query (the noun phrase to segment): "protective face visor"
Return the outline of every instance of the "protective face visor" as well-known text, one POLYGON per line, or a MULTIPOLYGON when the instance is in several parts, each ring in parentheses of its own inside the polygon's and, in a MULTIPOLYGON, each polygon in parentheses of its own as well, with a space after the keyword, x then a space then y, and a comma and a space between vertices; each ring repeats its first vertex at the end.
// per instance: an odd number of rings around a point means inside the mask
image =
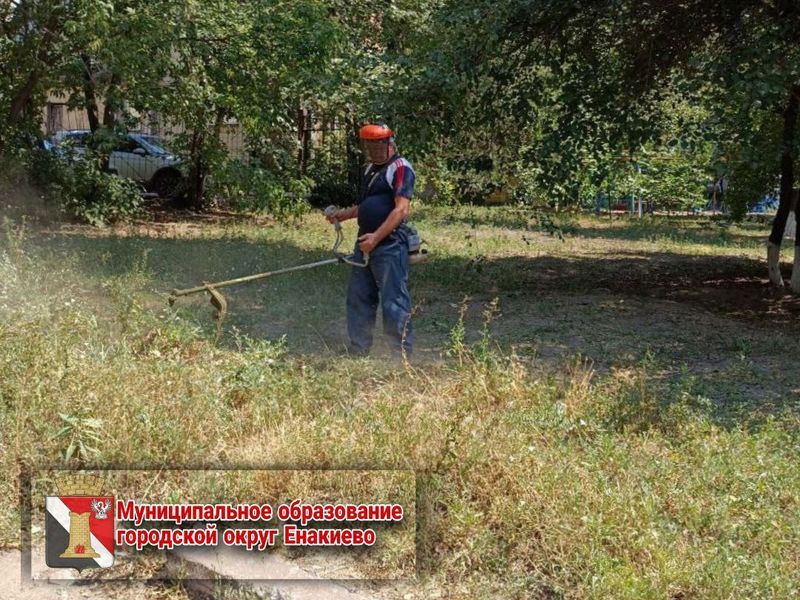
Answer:
POLYGON ((378 165, 385 163, 389 158, 390 144, 393 143, 393 138, 388 138, 375 140, 361 139, 361 143, 362 151, 364 155, 370 163, 378 165))

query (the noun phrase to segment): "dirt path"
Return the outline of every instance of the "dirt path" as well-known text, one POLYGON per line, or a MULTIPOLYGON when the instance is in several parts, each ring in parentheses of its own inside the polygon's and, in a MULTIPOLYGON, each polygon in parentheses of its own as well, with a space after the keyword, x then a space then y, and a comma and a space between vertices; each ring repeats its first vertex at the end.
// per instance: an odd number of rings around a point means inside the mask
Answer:
POLYGON ((169 597, 178 600, 181 596, 175 594, 168 596, 165 589, 159 584, 147 584, 135 582, 127 583, 114 583, 71 579, 69 574, 75 574, 72 570, 60 572, 59 577, 68 577, 58 584, 31 580, 47 576, 48 568, 44 565, 32 564, 30 579, 26 575, 23 582, 22 569, 22 553, 18 550, 7 550, 0 552, 0 599, 5 600, 153 600, 169 597))
MULTIPOLYGON (((203 597, 192 591, 195 587, 181 588, 159 580, 151 581, 110 582, 99 579, 78 579, 76 571, 50 569, 40 561, 44 554, 41 548, 32 552, 33 560, 29 574, 23 567, 23 553, 18 550, 0 551, 0 600, 186 600, 203 597)), ((298 561, 281 561, 282 569, 290 568, 299 571, 303 568, 310 569, 323 578, 318 581, 300 581, 288 586, 291 598, 322 597, 314 591, 333 589, 341 590, 336 597, 364 600, 368 598, 376 600, 396 600, 414 596, 413 580, 389 581, 373 584, 367 581, 348 580, 353 568, 350 562, 334 555, 313 555, 298 561), (344 581, 334 582, 325 579, 329 577, 336 579, 344 577, 344 581)), ((243 573, 247 572, 248 560, 237 567, 235 561, 224 568, 215 569, 217 576, 249 578, 243 573)), ((213 571, 194 573, 202 579, 212 579, 213 571)), ((257 585, 251 591, 258 592, 271 586, 257 585)), ((184 571, 184 576, 191 576, 192 566, 189 571, 184 571)), ((286 582, 281 578, 280 583, 285 587, 286 582)), ((163 577, 168 573, 160 571, 163 577)), ((324 597, 333 597, 326 593, 324 597)))

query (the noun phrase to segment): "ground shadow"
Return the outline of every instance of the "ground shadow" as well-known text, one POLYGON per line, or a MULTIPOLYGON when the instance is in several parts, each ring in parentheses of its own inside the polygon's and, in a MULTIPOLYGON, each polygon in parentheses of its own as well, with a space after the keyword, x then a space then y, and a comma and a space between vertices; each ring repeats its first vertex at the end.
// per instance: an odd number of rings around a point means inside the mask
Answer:
POLYGON ((666 218, 657 222, 651 220, 641 221, 626 218, 621 222, 625 227, 603 226, 592 224, 577 224, 569 228, 567 235, 581 237, 625 241, 653 241, 664 240, 682 244, 699 244, 717 247, 752 247, 765 245, 768 232, 764 225, 745 222, 737 224, 739 229, 743 229, 748 233, 735 233, 730 231, 731 222, 727 221, 710 221, 706 219, 677 220, 666 218), (691 228, 686 225, 687 221, 692 224, 691 228), (680 229, 675 228, 680 222, 680 229))
POLYGON ((626 241, 643 241, 666 240, 684 244, 700 244, 718 247, 764 245, 768 232, 766 225, 745 220, 735 225, 746 233, 729 231, 732 223, 729 219, 711 219, 694 215, 659 215, 657 220, 649 216, 642 219, 627 215, 600 216, 592 218, 585 214, 559 213, 522 208, 518 209, 500 207, 496 210, 461 207, 445 212, 439 208, 434 209, 422 208, 419 212, 425 218, 441 225, 458 225, 470 228, 485 227, 495 227, 509 230, 556 233, 560 233, 567 238, 591 238, 626 241), (546 219, 547 227, 540 223, 540 216, 546 219))
MULTIPOLYGON (((713 257, 664 252, 616 252, 613 257, 504 256, 490 259, 431 255, 427 263, 412 269, 412 290, 416 307, 414 322, 418 358, 438 358, 447 347, 462 299, 468 296, 467 327, 471 340, 480 335, 488 303, 497 297, 499 314, 489 328, 494 341, 502 347, 552 367, 582 355, 601 371, 637 362, 645 354, 655 354, 667 375, 685 368, 710 385, 709 395, 745 404, 760 400, 764 409, 775 412, 800 404, 800 388, 790 385, 796 356, 800 353, 800 298, 770 288, 762 261, 740 257, 713 257)), ((183 238, 165 237, 159 232, 124 236, 99 234, 89 228, 48 232, 31 241, 32 250, 56 269, 63 265, 79 281, 93 306, 109 302, 108 281, 127 280, 131 292, 140 295, 147 310, 166 313, 169 290, 314 261, 331 256, 324 245, 309 251, 288 239, 260 241, 230 233, 196 238, 196 231, 186 231, 183 238)), ((227 289, 229 308, 221 344, 234 344, 238 332, 254 339, 285 339, 290 352, 330 356, 340 355, 345 345, 344 298, 349 266, 333 265, 227 289)), ((201 325, 210 337, 215 330, 208 299, 200 295, 179 301, 176 309, 181 317, 201 325)))
MULTIPOLYGON (((517 256, 490 259, 434 258, 422 271, 423 281, 456 291, 475 292, 485 291, 543 293, 588 293, 597 292, 660 298, 688 304, 728 317, 761 321, 767 319, 773 325, 797 326, 800 313, 800 297, 771 287, 768 282, 764 262, 749 258, 694 255, 666 252, 617 252, 610 258, 597 257, 517 256)), ((784 267, 784 276, 788 278, 791 273, 784 267)))

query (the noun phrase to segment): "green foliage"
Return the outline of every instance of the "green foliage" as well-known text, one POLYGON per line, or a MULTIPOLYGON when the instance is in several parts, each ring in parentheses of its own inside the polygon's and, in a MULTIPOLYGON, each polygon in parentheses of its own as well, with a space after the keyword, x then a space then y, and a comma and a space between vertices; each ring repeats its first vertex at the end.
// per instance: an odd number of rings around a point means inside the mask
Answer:
POLYGON ((560 219, 561 222, 557 222, 552 215, 544 212, 538 212, 535 216, 535 220, 540 230, 564 242, 564 233, 565 229, 569 230, 574 229, 564 224, 563 219, 560 219))
POLYGON ((780 172, 779 168, 782 149, 780 115, 773 112, 759 109, 742 111, 731 108, 717 116, 721 121, 720 127, 728 132, 729 138, 721 142, 717 149, 714 163, 718 172, 731 173, 731 186, 725 198, 735 217, 741 217, 752 205, 766 194, 774 191, 778 188, 780 172))
POLYGON ((212 187, 212 193, 216 194, 228 201, 233 209, 243 211, 252 211, 272 214, 280 219, 297 218, 308 212, 309 205, 305 198, 310 193, 311 181, 306 178, 294 178, 287 181, 280 178, 272 171, 262 167, 237 160, 227 162, 215 175, 212 187))
MULTIPOLYGON (((175 146, 188 165, 191 203, 204 206, 206 180, 229 171, 229 154, 220 141, 221 131, 234 121, 241 128, 247 152, 277 181, 309 176, 315 183, 314 201, 346 204, 355 184, 354 132, 364 119, 387 119, 397 132, 401 149, 419 166, 421 186, 436 203, 517 201, 557 207, 589 205, 599 191, 618 198, 636 194, 664 208, 687 209, 703 204, 706 184, 724 175, 730 180, 729 207, 737 217, 777 182, 783 148, 781 114, 800 80, 796 35, 800 27, 800 13, 792 2, 705 2, 695 0, 663 6, 655 0, 584 3, 521 0, 446 2, 405 1, 385 7, 362 1, 310 0, 276 3, 190 0, 162 5, 131 0, 12 3, 0 13, 0 62, 8 67, 0 75, 0 117, 6 142, 14 129, 37 126, 46 90, 65 91, 70 107, 91 111, 97 99, 107 100, 115 119, 134 122, 156 113, 166 129, 180 133, 175 146), (298 132, 308 111, 323 122, 337 124, 339 136, 335 141, 313 141, 310 161, 298 132)), ((284 203, 262 199, 255 203, 263 208, 284 203)), ((797 138, 787 146, 797 156, 797 138)))
POLYGON ((34 150, 29 155, 29 167, 33 181, 43 189, 48 200, 55 203, 67 212, 93 225, 99 226, 135 216, 141 211, 142 203, 141 190, 138 185, 130 180, 107 173, 101 170, 99 165, 100 159, 90 154, 79 160, 70 161, 53 152, 34 150))
POLYGON ((457 204, 460 199, 457 189, 457 182, 452 172, 448 170, 443 160, 433 157, 414 165, 417 173, 415 195, 427 203, 444 206, 457 204))
POLYGON ((141 211, 141 190, 137 184, 129 180, 101 171, 95 161, 87 160, 76 164, 70 178, 65 183, 69 188, 62 198, 64 208, 92 225, 102 225, 136 216, 141 211))
MULTIPOLYGON (((262 154, 277 148, 283 154, 263 163, 283 179, 295 153, 291 115, 305 98, 322 95, 330 86, 340 27, 326 3, 315 0, 273 4, 226 1, 206 3, 192 0, 161 5, 129 0, 86 0, 54 4, 36 0, 14 4, 0 14, 0 59, 12 67, 0 74, 0 124, 26 116, 31 123, 39 119, 45 90, 53 89, 67 94, 70 107, 96 113, 99 99, 112 109, 103 119, 116 112, 135 125, 135 114, 145 121, 154 113, 167 128, 181 133, 174 145, 187 164, 190 202, 197 207, 204 206, 206 178, 224 167, 227 156, 220 140, 220 129, 234 118, 240 124, 248 146, 262 154)), ((92 178, 106 193, 115 194, 120 190, 92 178)), ((106 216, 83 211, 93 221, 106 216)))
POLYGON ((690 208, 702 204, 706 183, 728 175, 732 193, 726 201, 738 216, 765 192, 765 182, 777 179, 781 146, 780 127, 767 136, 761 122, 766 115, 778 120, 792 89, 800 82, 794 40, 800 25, 800 14, 792 3, 705 3, 698 0, 663 7, 654 2, 600 2, 595 4, 472 0, 465 3, 442 3, 421 29, 405 67, 409 92, 400 99, 408 105, 407 114, 426 115, 415 123, 427 152, 459 152, 465 160, 458 167, 478 197, 490 195, 498 182, 502 189, 512 173, 520 179, 519 199, 565 205, 577 203, 602 189, 616 196, 643 195, 665 208, 690 208), (492 165, 478 180, 472 163, 490 156, 492 165), (640 166, 643 172, 632 174, 624 159, 640 166))
MULTIPOLYGON (((346 162, 346 131, 339 130, 328 133, 322 141, 314 145, 313 156, 308 167, 308 172, 315 182, 308 198, 311 204, 318 207, 324 207, 332 204, 339 206, 351 206, 357 201, 358 187, 350 179, 346 162)), ((363 171, 359 168, 359 174, 363 171)))

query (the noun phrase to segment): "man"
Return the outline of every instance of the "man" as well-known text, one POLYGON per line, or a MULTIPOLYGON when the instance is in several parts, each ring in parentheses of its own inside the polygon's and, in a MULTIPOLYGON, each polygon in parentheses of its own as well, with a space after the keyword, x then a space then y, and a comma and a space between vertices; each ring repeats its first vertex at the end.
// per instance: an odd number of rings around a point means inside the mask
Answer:
POLYGON ((366 124, 358 131, 368 165, 364 174, 362 192, 358 205, 336 211, 326 217, 330 222, 358 218, 358 239, 353 260, 361 264, 368 255, 368 266, 352 268, 347 294, 347 322, 351 353, 366 355, 371 348, 378 304, 382 309, 383 326, 393 350, 402 355, 409 355, 412 348, 411 305, 408 281, 409 269, 408 233, 405 222, 409 212, 415 177, 411 164, 397 153, 394 134, 385 124, 366 124))

